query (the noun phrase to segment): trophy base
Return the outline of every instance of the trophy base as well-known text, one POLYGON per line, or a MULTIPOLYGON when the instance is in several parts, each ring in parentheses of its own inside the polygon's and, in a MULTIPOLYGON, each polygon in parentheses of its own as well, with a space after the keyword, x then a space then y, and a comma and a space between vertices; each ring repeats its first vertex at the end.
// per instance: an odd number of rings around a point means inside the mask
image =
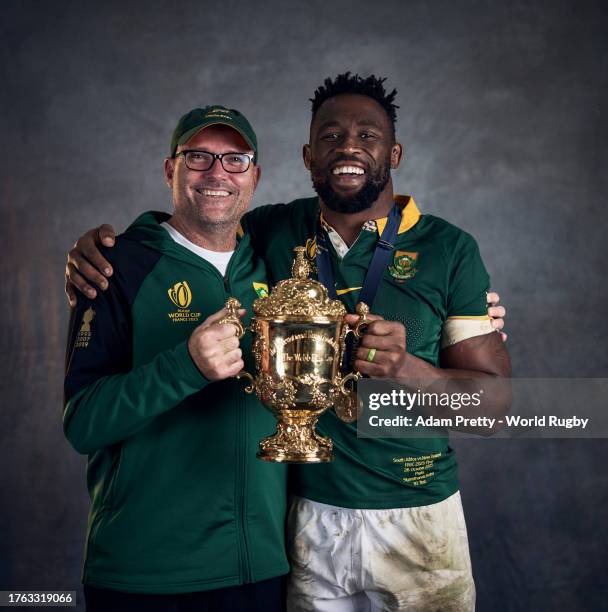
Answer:
POLYGON ((331 440, 317 433, 314 428, 317 419, 307 422, 278 422, 277 431, 274 435, 264 438, 260 443, 260 449, 256 456, 260 460, 272 462, 287 463, 317 463, 328 462, 334 460, 333 449, 333 444, 331 440))

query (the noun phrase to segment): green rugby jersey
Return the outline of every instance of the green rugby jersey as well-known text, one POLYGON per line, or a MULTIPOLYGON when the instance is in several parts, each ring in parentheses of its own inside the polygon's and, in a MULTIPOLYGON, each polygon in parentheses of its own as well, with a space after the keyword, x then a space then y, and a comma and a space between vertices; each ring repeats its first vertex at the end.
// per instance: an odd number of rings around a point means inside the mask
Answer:
MULTIPOLYGON (((91 499, 83 581, 92 586, 129 592, 156 593, 180 593, 220 588, 268 579, 289 571, 284 548, 284 518, 286 506, 286 466, 256 460, 258 440, 272 432, 276 421, 254 396, 244 394, 242 380, 211 382, 204 378, 190 357, 186 342, 194 329, 210 315, 221 309, 229 296, 235 295, 249 312, 266 280, 263 262, 254 256, 247 235, 239 242, 223 277, 211 264, 180 245, 159 225, 168 215, 149 213, 141 216, 116 242, 115 248, 102 250, 115 269, 108 289, 92 301, 80 296, 71 318, 66 369, 64 427, 67 438, 78 451, 88 455, 87 482, 91 499)), ((243 357, 251 371, 250 335, 243 338, 243 357)))
MULTIPOLYGON (((407 351, 438 367, 442 327, 449 317, 487 317, 486 292, 489 286, 489 279, 474 239, 468 234, 440 218, 430 215, 421 215, 412 198, 396 195, 396 201, 402 208, 402 217, 392 259, 384 273, 371 311, 389 320, 399 321, 407 327, 407 351)), ((293 466, 293 492, 309 499, 342 507, 361 508, 385 508, 421 506, 441 501, 458 490, 456 459, 447 438, 425 439, 358 439, 356 424, 344 424, 331 409, 321 417, 318 427, 320 432, 331 437, 334 442, 336 458, 331 464, 293 466)), ((264 259, 273 284, 289 277, 294 247, 305 244, 309 257, 314 258, 319 208, 317 197, 281 205, 263 206, 248 213, 243 221, 254 247, 264 259)), ((329 240, 328 244, 338 295, 349 311, 353 312, 381 231, 387 222, 386 218, 366 223, 357 239, 342 259, 329 240)))

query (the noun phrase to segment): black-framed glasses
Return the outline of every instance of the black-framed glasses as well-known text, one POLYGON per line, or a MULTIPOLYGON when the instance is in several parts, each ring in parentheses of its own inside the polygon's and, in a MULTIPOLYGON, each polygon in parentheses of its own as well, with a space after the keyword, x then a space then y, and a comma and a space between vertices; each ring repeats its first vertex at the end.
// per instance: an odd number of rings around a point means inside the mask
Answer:
POLYGON ((247 171, 254 157, 253 154, 234 152, 230 152, 221 154, 200 150, 183 150, 175 155, 183 155, 185 163, 188 169, 199 171, 206 171, 211 169, 216 159, 219 160, 224 170, 229 173, 242 173, 247 171))

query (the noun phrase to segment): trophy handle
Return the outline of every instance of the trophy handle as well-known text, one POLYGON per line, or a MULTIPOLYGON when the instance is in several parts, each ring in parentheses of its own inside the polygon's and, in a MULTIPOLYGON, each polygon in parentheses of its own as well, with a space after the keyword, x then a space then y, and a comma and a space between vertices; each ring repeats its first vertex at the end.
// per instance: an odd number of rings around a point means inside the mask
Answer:
MULTIPOLYGON (((227 311, 227 315, 221 319, 220 318, 219 324, 232 324, 235 328, 235 333, 237 338, 241 339, 244 335, 247 328, 242 323, 238 315, 238 310, 241 306, 241 304, 235 297, 231 297, 225 302, 225 307, 227 311)), ((255 378, 248 372, 243 370, 234 377, 237 379, 246 378, 251 382, 244 388, 245 392, 249 394, 255 392, 255 378)))
POLYGON ((346 388, 346 383, 352 381, 356 382, 363 376, 358 372, 354 372, 348 374, 341 379, 339 387, 340 391, 344 396, 349 395, 351 391, 346 388))
POLYGON ((255 378, 248 372, 243 370, 234 377, 239 380, 242 378, 247 378, 251 383, 244 388, 245 392, 249 394, 253 393, 255 390, 255 378))
POLYGON ((356 312, 359 316, 359 319, 354 326, 347 329, 346 334, 353 333, 356 338, 361 338, 370 322, 367 318, 367 314, 369 314, 369 306, 363 302, 359 302, 356 307, 356 312))
POLYGON ((241 304, 235 297, 231 297, 225 302, 225 307, 227 311, 227 315, 221 319, 220 318, 219 324, 232 324, 236 328, 235 333, 237 338, 241 339, 245 333, 245 328, 238 315, 238 310, 241 306, 241 304))

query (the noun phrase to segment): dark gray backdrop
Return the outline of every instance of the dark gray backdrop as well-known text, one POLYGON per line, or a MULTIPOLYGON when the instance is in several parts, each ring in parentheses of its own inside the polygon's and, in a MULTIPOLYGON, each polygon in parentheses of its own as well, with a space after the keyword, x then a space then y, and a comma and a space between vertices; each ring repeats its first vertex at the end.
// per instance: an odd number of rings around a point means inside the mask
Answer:
MULTIPOLYGON (((78 588, 87 505, 83 460, 64 441, 60 426, 64 340, 68 313, 62 290, 65 252, 83 230, 107 220, 122 230, 141 210, 171 206, 160 170, 177 116, 197 104, 218 103, 243 109, 258 129, 264 175, 254 204, 289 200, 312 192, 299 155, 309 121, 309 98, 324 77, 346 70, 386 75, 399 92, 398 136, 407 154, 394 179, 399 192, 413 194, 422 210, 447 218, 476 235, 494 284, 508 306, 509 347, 517 377, 605 377, 608 371, 605 267, 607 127, 607 12, 602 2, 320 1, 307 2, 37 2, 3 2, 0 11, 1 256, 0 491, 0 588, 78 588)), ((462 488, 481 611, 607 610, 605 519, 608 496, 605 440, 459 441, 462 488)))

